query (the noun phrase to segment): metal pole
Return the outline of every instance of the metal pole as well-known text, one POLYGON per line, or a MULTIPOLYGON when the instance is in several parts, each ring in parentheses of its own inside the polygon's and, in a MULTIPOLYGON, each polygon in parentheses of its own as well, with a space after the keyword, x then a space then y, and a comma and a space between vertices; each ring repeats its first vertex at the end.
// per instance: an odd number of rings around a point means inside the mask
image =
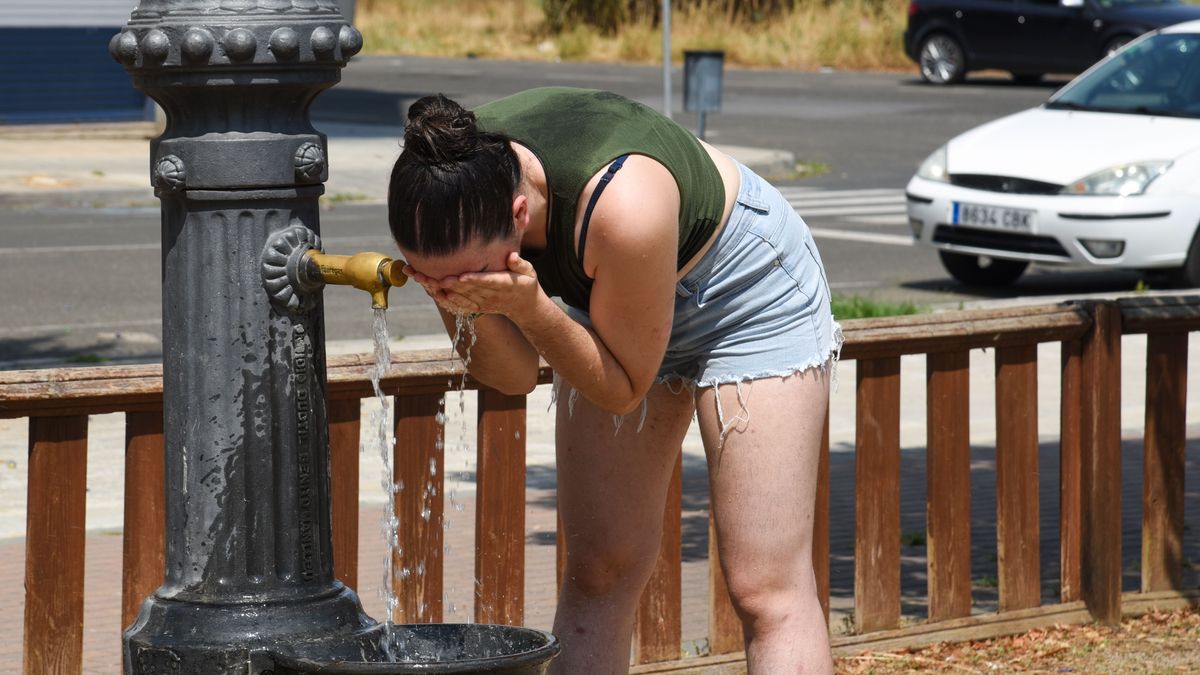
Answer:
POLYGON ((671 0, 662 0, 662 17, 663 71, 663 90, 664 94, 663 113, 667 118, 672 118, 671 68, 671 0))

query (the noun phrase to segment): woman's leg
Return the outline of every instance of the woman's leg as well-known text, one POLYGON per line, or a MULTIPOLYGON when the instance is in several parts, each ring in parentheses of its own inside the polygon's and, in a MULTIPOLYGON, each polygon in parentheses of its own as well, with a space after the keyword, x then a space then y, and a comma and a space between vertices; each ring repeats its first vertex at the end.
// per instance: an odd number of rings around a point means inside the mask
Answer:
POLYGON ((833 671, 826 623, 821 611, 812 564, 812 534, 819 447, 828 400, 828 375, 825 369, 812 369, 786 378, 773 378, 703 389, 697 396, 697 410, 709 464, 711 499, 722 566, 735 607, 743 623, 749 672, 753 674, 824 673, 833 671), (717 394, 724 414, 718 415, 717 394), (722 443, 722 422, 727 426, 722 443))
POLYGON ((553 630, 564 648, 552 664, 553 673, 590 674, 627 673, 636 605, 659 553, 666 493, 680 447, 691 420, 692 400, 689 390, 673 393, 664 385, 654 385, 648 395, 648 415, 639 433, 640 411, 629 414, 615 435, 613 417, 579 397, 570 413, 569 388, 564 384, 557 406, 557 500, 562 526, 559 536, 566 536, 567 557, 553 630))

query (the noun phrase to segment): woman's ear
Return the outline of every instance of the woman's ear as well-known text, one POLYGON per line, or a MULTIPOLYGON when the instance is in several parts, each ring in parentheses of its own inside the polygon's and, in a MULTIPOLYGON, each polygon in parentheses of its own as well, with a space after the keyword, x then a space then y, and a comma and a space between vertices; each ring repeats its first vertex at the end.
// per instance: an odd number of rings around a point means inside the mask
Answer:
POLYGON ((512 211, 515 229, 518 235, 523 235, 529 224, 530 213, 529 211, 528 198, 522 194, 518 194, 513 198, 512 211))

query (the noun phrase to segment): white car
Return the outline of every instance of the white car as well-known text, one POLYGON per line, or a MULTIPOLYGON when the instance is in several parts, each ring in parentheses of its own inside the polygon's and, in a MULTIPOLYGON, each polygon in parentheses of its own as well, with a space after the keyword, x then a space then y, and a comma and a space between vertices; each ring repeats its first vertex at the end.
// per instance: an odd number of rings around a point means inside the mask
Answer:
POLYGON ((925 160, 907 186, 907 214, 917 242, 937 248, 948 273, 965 284, 987 286, 1010 284, 1020 277, 1030 263, 1147 270, 1164 268, 1177 286, 1200 286, 1200 53, 1200 20, 1149 33, 1083 73, 1042 105, 977 127, 951 140, 925 160))

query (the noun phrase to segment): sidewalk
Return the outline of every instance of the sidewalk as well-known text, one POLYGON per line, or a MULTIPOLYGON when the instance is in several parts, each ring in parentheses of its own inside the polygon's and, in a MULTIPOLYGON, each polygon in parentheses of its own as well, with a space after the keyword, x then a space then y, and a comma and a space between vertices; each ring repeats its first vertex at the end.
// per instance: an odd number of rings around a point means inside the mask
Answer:
MULTIPOLYGON (((148 206, 156 204, 149 178, 149 140, 156 132, 150 124, 68 127, 0 127, 0 155, 8 159, 0 168, 0 208, 14 208, 103 206, 108 207, 148 206)), ((325 194, 328 199, 382 203, 386 201, 387 183, 392 166, 399 153, 403 130, 399 127, 316 122, 316 129, 328 135, 329 175, 325 194)), ((794 170, 796 158, 788 151, 732 146, 716 146, 764 176, 794 170)))

